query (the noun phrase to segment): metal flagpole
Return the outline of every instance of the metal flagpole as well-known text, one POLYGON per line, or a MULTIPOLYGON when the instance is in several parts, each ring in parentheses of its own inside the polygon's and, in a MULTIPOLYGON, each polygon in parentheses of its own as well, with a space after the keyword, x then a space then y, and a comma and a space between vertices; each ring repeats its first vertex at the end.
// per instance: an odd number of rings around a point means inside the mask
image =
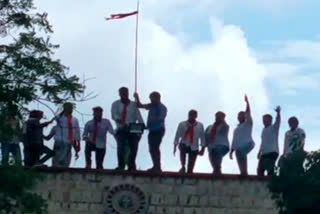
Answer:
POLYGON ((138 66, 138 32, 139 10, 139 0, 137 0, 137 7, 136 24, 136 33, 135 50, 135 92, 137 92, 137 84, 138 70, 137 72, 138 66))

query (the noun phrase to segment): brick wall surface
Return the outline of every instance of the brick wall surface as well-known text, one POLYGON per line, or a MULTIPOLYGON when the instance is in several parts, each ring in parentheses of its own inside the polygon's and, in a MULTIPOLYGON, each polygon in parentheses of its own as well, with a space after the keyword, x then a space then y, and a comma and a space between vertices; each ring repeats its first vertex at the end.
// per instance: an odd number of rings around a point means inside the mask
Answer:
POLYGON ((36 191, 48 200, 49 214, 82 213, 102 214, 106 213, 104 207, 104 197, 109 190, 118 185, 125 184, 130 184, 136 186, 145 194, 148 207, 147 214, 276 214, 277 212, 267 187, 267 180, 265 179, 254 177, 241 178, 235 175, 227 175, 219 177, 204 174, 186 175, 181 175, 174 173, 164 173, 161 175, 152 175, 145 172, 138 172, 133 174, 110 171, 104 171, 77 169, 41 169, 42 173, 45 174, 45 180, 37 186, 36 191))

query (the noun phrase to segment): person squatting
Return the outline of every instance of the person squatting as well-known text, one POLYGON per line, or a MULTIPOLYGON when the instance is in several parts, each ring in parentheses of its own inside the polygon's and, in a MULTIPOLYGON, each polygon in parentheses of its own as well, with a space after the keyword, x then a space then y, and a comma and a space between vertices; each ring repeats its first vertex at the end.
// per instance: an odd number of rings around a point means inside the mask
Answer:
MULTIPOLYGON (((2 157, 2 164, 7 165, 9 161, 9 156, 11 152, 16 164, 22 165, 19 142, 23 142, 24 148, 24 165, 29 167, 42 165, 52 157, 52 167, 69 167, 72 156, 72 149, 74 149, 76 160, 79 156, 81 138, 85 143, 85 154, 86 168, 91 170, 92 164, 91 154, 95 152, 96 169, 104 169, 103 164, 106 152, 107 133, 113 136, 117 143, 117 170, 137 171, 136 158, 140 140, 146 128, 148 132, 148 146, 153 166, 146 171, 153 173, 162 173, 160 145, 165 134, 165 121, 167 114, 167 108, 161 101, 161 96, 159 92, 152 92, 149 97, 150 103, 142 104, 138 94, 134 94, 135 101, 130 100, 128 88, 122 86, 119 90, 119 99, 112 103, 111 110, 112 119, 116 125, 116 129, 114 129, 110 120, 103 117, 103 109, 99 106, 93 108, 93 118, 86 123, 81 137, 78 119, 73 115, 74 105, 68 102, 63 105, 63 111, 51 120, 46 122, 40 122, 43 117, 43 112, 38 110, 31 111, 28 119, 22 126, 16 112, 8 112, 3 122, 14 130, 10 135, 6 133, 0 133, 0 137, 2 157), (56 123, 47 136, 43 134, 43 129, 55 121, 56 123), (44 145, 44 140, 54 139, 53 151, 44 145), (148 117, 145 125, 139 109, 144 109, 148 111, 148 117)), ((235 155, 241 176, 248 176, 248 164, 247 155, 255 148, 255 143, 252 137, 253 122, 249 100, 245 95, 246 110, 238 113, 238 124, 234 131, 231 146, 229 140, 229 126, 226 120, 226 114, 221 111, 216 112, 213 123, 205 128, 201 122, 197 120, 198 112, 193 109, 188 112, 187 119, 179 123, 173 142, 173 152, 174 156, 179 149, 181 167, 178 173, 192 173, 198 156, 203 156, 207 149, 209 160, 213 170, 213 174, 218 175, 222 174, 222 161, 228 153, 231 160, 235 155)), ((275 110, 276 118, 274 124, 272 115, 268 114, 263 115, 262 120, 264 127, 261 134, 261 143, 257 156, 259 160, 257 168, 257 175, 261 176, 274 174, 275 165, 279 155, 279 144, 278 139, 281 120, 281 109, 279 105, 275 110)), ((297 151, 303 151, 306 137, 304 130, 299 127, 299 121, 295 116, 288 119, 289 129, 285 134, 284 149, 279 162, 285 163, 288 156, 297 151)))

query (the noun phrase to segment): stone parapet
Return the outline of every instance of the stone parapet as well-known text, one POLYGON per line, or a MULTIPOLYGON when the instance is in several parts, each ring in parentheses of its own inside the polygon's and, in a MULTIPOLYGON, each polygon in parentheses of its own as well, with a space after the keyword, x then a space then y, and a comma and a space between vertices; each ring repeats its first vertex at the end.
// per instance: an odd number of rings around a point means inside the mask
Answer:
POLYGON ((250 176, 245 178, 235 175, 226 175, 215 177, 209 174, 203 174, 183 175, 171 172, 165 172, 160 175, 155 175, 145 172, 127 173, 129 172, 118 172, 107 170, 67 169, 53 168, 44 168, 39 170, 45 175, 45 180, 37 186, 36 191, 42 195, 48 202, 49 213, 55 214, 74 213, 89 213, 106 214, 121 213, 170 214, 276 214, 277 212, 275 205, 267 188, 267 179, 254 176, 250 176))

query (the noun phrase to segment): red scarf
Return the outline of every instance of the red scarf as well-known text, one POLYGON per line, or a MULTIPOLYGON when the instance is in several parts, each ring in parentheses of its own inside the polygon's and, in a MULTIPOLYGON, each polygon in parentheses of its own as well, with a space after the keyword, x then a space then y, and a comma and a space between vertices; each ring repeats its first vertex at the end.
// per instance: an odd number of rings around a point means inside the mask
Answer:
POLYGON ((127 115, 128 106, 130 102, 126 103, 124 103, 123 112, 122 110, 121 119, 122 124, 125 124, 126 119, 127 115))
POLYGON ((73 144, 73 132, 72 119, 72 115, 66 115, 67 120, 68 134, 68 139, 71 144, 73 144))
POLYGON ((194 127, 198 124, 196 123, 192 124, 189 124, 187 129, 183 137, 184 138, 182 139, 187 141, 189 137, 190 140, 190 143, 193 144, 194 142, 194 127))
POLYGON ((96 120, 94 120, 94 126, 93 139, 93 143, 97 142, 96 141, 96 140, 98 133, 98 121, 96 120))
POLYGON ((210 142, 213 142, 215 138, 217 131, 218 124, 216 123, 214 123, 211 128, 210 135, 210 142))

